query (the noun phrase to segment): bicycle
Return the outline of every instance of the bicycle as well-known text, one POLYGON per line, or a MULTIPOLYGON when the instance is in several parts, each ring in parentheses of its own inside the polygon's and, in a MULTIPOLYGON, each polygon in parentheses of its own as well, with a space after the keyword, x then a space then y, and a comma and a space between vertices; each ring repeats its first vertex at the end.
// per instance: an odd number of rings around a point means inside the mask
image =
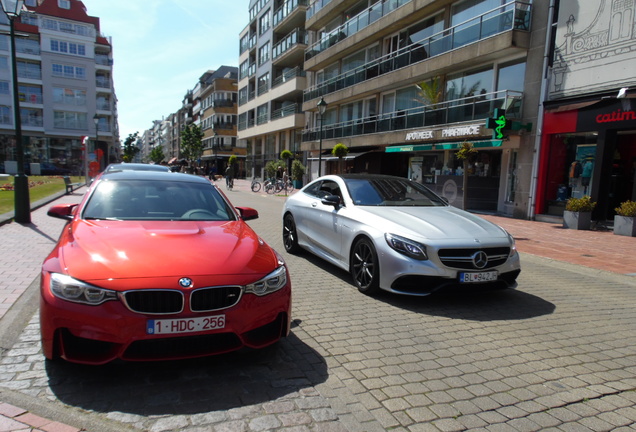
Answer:
POLYGON ((262 186, 262 184, 258 181, 258 177, 254 177, 251 184, 251 190, 254 192, 258 192, 261 190, 262 186))

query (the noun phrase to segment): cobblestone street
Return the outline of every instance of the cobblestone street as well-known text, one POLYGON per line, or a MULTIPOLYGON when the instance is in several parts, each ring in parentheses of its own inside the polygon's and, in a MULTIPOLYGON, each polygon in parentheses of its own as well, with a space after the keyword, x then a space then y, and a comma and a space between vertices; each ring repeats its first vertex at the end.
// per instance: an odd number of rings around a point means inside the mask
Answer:
POLYGON ((636 278, 597 270, 522 253, 522 269, 518 290, 490 292, 453 291, 425 299, 384 294, 374 298, 360 294, 350 282, 350 275, 308 254, 289 256, 282 246, 280 213, 284 198, 236 190, 227 193, 234 204, 255 207, 261 216, 249 224, 288 260, 294 289, 293 327, 291 335, 276 346, 260 351, 246 351, 192 361, 114 364, 101 367, 78 366, 59 362, 45 362, 40 352, 38 321, 35 307, 23 309, 30 314, 14 345, 0 359, 0 389, 2 400, 91 432, 132 431, 353 431, 636 431, 636 278))

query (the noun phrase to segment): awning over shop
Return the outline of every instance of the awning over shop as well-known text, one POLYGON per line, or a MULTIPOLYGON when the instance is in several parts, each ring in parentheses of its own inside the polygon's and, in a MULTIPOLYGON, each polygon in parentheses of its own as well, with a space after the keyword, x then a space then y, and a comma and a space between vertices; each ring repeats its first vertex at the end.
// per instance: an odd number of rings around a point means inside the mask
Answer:
MULTIPOLYGON (((410 145, 406 145, 386 147, 385 152, 407 152, 433 150, 456 150, 460 148, 465 141, 460 142, 449 142, 425 144, 410 145)), ((501 147, 503 140, 489 140, 487 141, 467 141, 472 143, 475 148, 488 148, 501 147)))
MULTIPOLYGON (((347 160, 354 159, 356 158, 369 152, 350 152, 342 159, 347 160)), ((329 161, 338 160, 339 158, 332 155, 326 155, 321 157, 322 162, 323 161, 329 161)), ((308 158, 308 160, 317 160, 320 158, 316 157, 310 157, 312 158, 308 158)))

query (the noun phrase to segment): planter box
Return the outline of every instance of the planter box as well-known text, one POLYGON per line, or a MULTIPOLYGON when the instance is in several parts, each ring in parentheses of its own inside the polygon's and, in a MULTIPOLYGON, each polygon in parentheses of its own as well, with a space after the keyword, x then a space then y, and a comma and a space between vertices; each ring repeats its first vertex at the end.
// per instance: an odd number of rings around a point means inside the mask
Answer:
POLYGON ((636 217, 631 217, 615 215, 614 218, 614 226, 613 230, 614 234, 619 235, 634 237, 636 237, 636 217))
POLYGON ((563 224, 564 228, 570 229, 583 230, 589 230, 591 227, 591 212, 580 212, 564 211, 563 216, 563 224))
POLYGON ((303 181, 301 180, 293 180, 293 185, 295 189, 299 189, 303 187, 303 181))

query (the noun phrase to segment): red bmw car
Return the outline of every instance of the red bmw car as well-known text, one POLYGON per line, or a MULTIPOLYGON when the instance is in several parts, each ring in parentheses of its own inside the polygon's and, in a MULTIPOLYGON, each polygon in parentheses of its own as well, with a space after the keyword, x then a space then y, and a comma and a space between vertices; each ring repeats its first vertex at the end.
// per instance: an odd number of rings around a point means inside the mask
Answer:
POLYGON ((259 217, 251 208, 234 208, 220 190, 204 178, 185 174, 145 171, 120 171, 104 174, 97 179, 79 205, 57 205, 50 208, 48 215, 68 220, 54 249, 46 259, 42 266, 40 320, 43 351, 47 359, 63 358, 68 361, 87 364, 102 364, 118 359, 133 361, 180 359, 224 353, 244 347, 261 348, 274 343, 289 333, 291 314, 291 285, 288 270, 281 256, 261 239, 244 221, 259 217))

